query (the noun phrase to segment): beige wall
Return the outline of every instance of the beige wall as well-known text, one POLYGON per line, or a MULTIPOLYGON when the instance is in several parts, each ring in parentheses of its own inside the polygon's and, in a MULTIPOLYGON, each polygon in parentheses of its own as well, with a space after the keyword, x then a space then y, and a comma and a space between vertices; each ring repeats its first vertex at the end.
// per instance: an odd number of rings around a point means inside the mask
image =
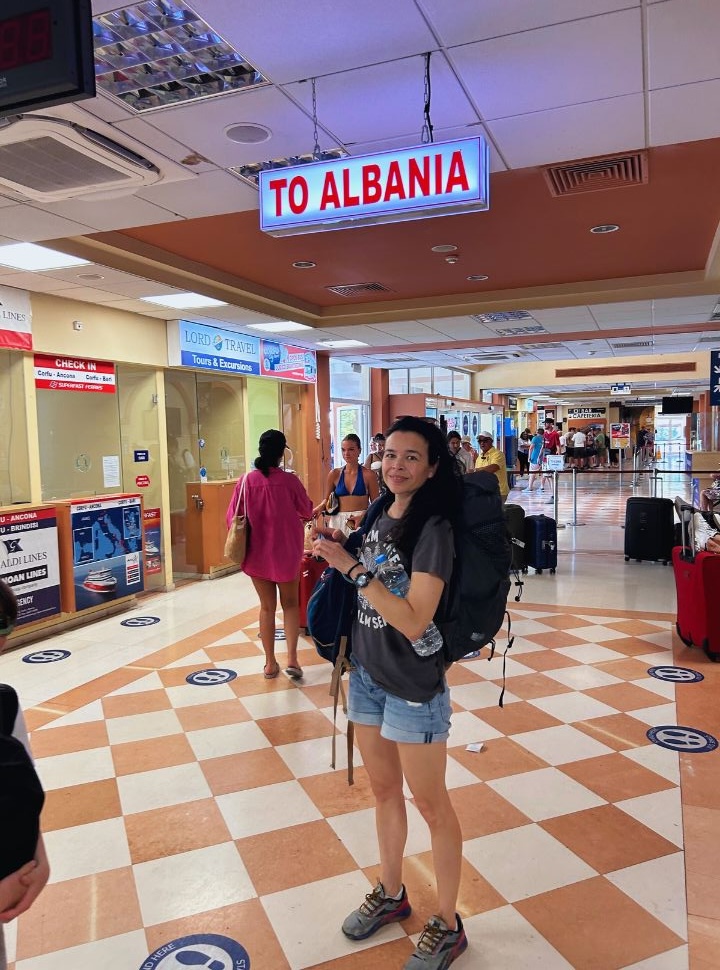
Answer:
POLYGON ((84 302, 31 292, 33 343, 35 352, 149 365, 153 367, 167 367, 167 341, 165 320, 84 302), (73 321, 80 321, 84 329, 77 331, 73 329, 73 321))

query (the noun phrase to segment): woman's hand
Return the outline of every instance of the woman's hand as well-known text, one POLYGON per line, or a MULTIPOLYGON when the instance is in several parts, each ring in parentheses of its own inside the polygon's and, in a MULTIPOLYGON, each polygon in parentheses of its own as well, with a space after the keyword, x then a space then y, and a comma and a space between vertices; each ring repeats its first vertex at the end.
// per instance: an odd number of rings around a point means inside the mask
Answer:
MULTIPOLYGON (((319 536, 313 544, 313 554, 318 557, 326 560, 329 564, 345 574, 350 567, 359 561, 344 549, 341 540, 319 536)), ((335 530, 333 534, 345 537, 341 532, 335 530)), ((325 530, 328 532, 332 530, 325 530)))

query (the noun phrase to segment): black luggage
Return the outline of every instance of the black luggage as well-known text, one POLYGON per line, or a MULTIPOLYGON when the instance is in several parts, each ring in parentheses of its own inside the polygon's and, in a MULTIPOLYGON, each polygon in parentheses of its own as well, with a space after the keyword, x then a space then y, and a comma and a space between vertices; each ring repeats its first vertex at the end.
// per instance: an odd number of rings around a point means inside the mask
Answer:
POLYGON ((555 519, 542 514, 526 516, 525 521, 525 547, 526 565, 534 568, 539 575, 545 569, 549 569, 552 574, 556 573, 557 561, 557 527, 555 519))
POLYGON ((659 498, 632 497, 627 500, 626 508, 624 550, 625 562, 634 559, 638 562, 643 560, 660 561, 667 565, 671 560, 674 537, 674 504, 671 499, 659 498))
POLYGON ((525 511, 522 506, 514 504, 505 504, 504 509, 508 532, 511 540, 512 558, 510 571, 519 573, 527 571, 525 548, 525 511))

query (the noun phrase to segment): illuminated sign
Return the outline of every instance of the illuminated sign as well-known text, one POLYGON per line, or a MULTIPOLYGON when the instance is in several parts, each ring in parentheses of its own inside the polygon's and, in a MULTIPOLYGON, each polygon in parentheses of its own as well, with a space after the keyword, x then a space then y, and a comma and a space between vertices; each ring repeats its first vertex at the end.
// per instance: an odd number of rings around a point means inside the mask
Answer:
POLYGON ((34 354, 34 365, 35 387, 39 389, 61 390, 85 392, 116 393, 116 386, 115 366, 113 362, 96 361, 38 354, 34 354))
POLYGON ((631 392, 631 387, 627 382, 622 384, 617 384, 611 385, 610 395, 614 397, 616 396, 629 395, 631 392))
POLYGON ((260 224, 263 231, 277 236, 346 228, 392 221, 400 221, 489 209, 489 153, 485 139, 478 137, 442 143, 430 143, 407 149, 364 156, 344 158, 260 172, 260 224))
POLYGON ((183 320, 168 322, 168 358, 171 366, 182 366, 228 374, 266 376, 306 383, 315 383, 317 370, 316 353, 310 350, 208 325, 183 320))

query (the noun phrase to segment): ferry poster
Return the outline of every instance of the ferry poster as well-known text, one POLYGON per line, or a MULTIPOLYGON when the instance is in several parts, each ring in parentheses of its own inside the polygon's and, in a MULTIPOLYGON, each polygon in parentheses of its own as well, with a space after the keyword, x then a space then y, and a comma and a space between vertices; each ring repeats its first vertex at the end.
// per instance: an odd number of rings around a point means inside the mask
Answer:
POLYGON ((77 611, 104 604, 142 591, 144 587, 143 555, 142 505, 140 496, 113 496, 71 503, 71 526, 73 549, 73 568, 76 605, 77 611))
POLYGON ((156 574, 162 572, 161 517, 161 508, 146 508, 143 513, 144 548, 145 558, 145 574, 156 574))
POLYGON ((60 613, 61 609, 57 519, 54 507, 12 511, 0 514, 0 576, 14 591, 18 600, 18 626, 47 619, 60 613))

